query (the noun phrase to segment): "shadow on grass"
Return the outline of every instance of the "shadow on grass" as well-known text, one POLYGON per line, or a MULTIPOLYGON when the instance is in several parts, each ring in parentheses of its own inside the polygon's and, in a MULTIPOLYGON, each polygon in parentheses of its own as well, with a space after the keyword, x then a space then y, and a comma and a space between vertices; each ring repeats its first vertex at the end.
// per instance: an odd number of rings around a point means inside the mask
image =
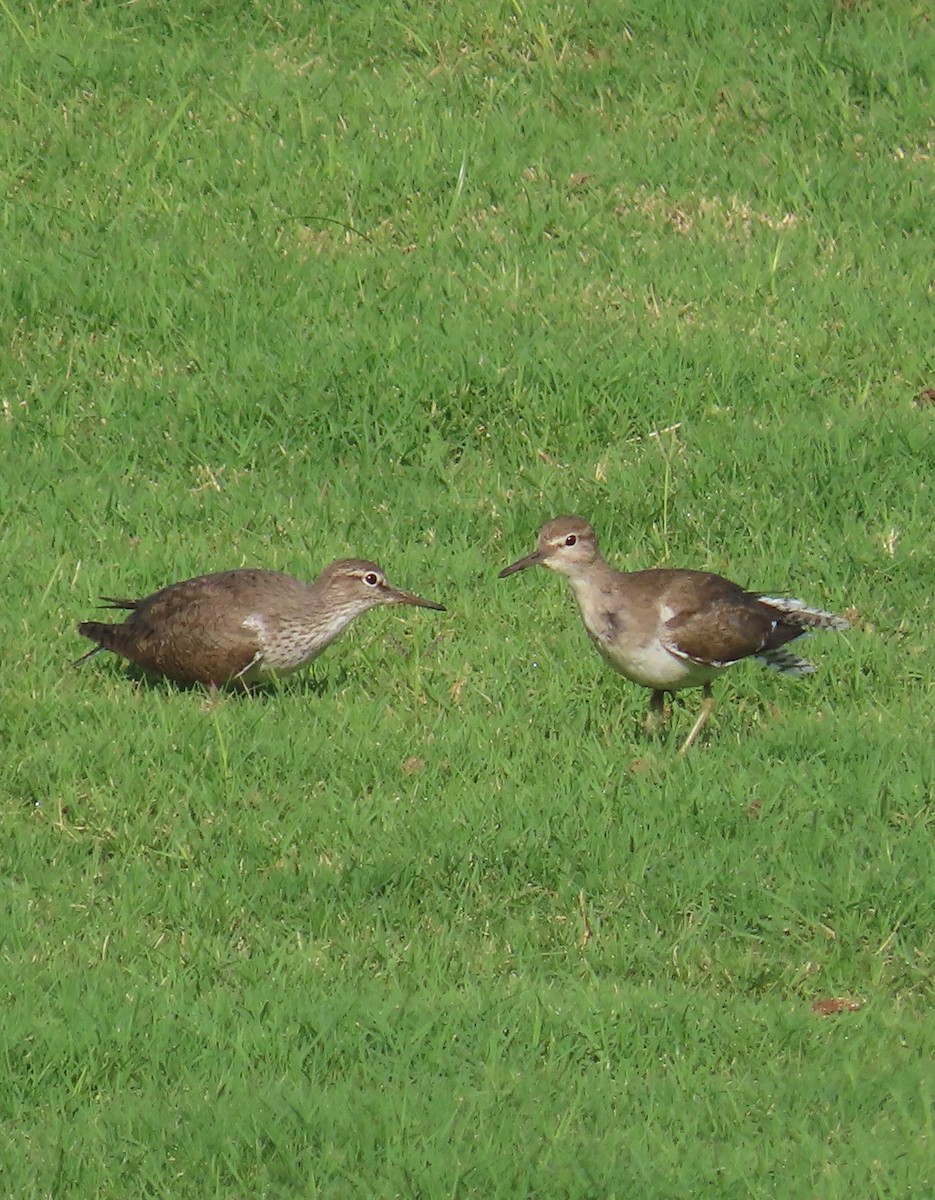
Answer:
MULTIPOLYGON (((346 669, 340 668, 319 676, 306 671, 249 686, 234 680, 216 688, 196 683, 177 682, 162 676, 149 673, 135 664, 129 663, 125 665, 115 656, 109 655, 110 661, 102 669, 109 678, 120 676, 136 684, 138 689, 166 694, 179 693, 200 693, 207 697, 219 696, 255 700, 267 700, 285 694, 301 693, 321 697, 342 688, 351 676, 346 669)), ((90 670, 89 658, 85 656, 70 664, 74 669, 90 670)))

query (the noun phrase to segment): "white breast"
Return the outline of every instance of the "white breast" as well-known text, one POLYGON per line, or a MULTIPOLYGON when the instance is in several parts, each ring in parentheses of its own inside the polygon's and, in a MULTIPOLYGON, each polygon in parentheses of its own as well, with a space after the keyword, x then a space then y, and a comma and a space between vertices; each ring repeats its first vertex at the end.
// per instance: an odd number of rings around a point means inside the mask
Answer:
POLYGON ((336 620, 334 626, 317 627, 312 630, 300 624, 268 623, 260 613, 254 613, 244 619, 242 625, 256 634, 260 649, 256 660, 244 674, 244 678, 252 682, 257 682, 270 675, 283 676, 296 671, 315 658, 341 630, 342 626, 336 620))

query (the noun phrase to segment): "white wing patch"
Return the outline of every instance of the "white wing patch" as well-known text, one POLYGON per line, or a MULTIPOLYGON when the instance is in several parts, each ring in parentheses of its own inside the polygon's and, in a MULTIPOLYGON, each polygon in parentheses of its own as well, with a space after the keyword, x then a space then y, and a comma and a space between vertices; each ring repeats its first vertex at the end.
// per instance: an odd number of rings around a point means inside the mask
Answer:
POLYGON ((256 634, 259 646, 251 660, 233 677, 237 679, 252 679, 261 672, 264 659, 264 651, 268 638, 268 633, 266 625, 260 614, 254 613, 246 617, 241 624, 243 628, 256 634))
POLYGON ((726 660, 719 660, 701 659, 692 656, 671 641, 663 644, 668 653, 686 662, 696 664, 700 666, 721 669, 740 661, 742 657, 726 660))
POLYGON ((246 617, 242 622, 242 627, 257 633, 261 641, 264 641, 268 635, 266 624, 262 616, 256 612, 246 617))

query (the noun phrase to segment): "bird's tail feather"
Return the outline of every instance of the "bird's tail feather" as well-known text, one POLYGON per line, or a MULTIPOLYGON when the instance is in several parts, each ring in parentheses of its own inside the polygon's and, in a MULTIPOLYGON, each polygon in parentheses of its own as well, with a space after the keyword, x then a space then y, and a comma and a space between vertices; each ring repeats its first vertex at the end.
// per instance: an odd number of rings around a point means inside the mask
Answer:
POLYGON ((850 628, 850 624, 845 618, 831 612, 811 607, 800 599, 775 597, 760 595, 757 597, 761 603, 773 609, 791 624, 800 626, 804 629, 824 629, 844 631, 850 628))
POLYGON ((104 602, 100 607, 109 609, 134 610, 139 606, 139 600, 126 598, 117 598, 102 596, 99 598, 104 602))
POLYGON ((126 656, 126 628, 124 624, 111 624, 93 621, 83 621, 77 625, 77 631, 80 635, 89 639, 98 644, 96 648, 83 657, 89 657, 101 650, 108 650, 126 656))
POLYGON ((796 676, 801 676, 815 673, 816 669, 811 662, 793 653, 784 646, 755 655, 756 659, 768 667, 781 673, 796 676))

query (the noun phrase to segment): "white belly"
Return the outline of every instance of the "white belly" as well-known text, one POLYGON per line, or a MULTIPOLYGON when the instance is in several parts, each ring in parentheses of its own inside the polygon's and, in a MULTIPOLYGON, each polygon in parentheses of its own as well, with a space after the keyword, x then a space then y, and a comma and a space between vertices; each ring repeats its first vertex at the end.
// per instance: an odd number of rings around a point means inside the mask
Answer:
POLYGON ((630 680, 645 687, 657 690, 674 691, 685 688, 701 686, 715 678, 720 672, 720 668, 698 664, 672 653, 657 640, 630 648, 626 654, 622 654, 614 647, 595 637, 595 644, 607 662, 616 670, 630 680))

